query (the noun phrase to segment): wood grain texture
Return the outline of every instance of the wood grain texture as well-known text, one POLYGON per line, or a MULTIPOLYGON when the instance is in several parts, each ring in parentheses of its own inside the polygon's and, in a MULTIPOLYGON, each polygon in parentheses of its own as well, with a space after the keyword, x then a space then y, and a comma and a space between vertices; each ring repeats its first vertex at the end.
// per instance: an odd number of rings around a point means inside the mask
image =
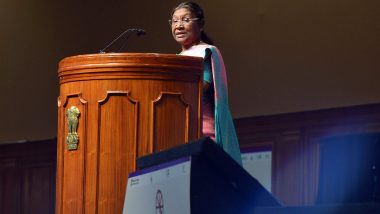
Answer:
POLYGON ((100 107, 99 116, 99 138, 98 147, 100 152, 98 158, 98 182, 97 198, 98 204, 97 209, 99 213, 121 213, 124 205, 117 202, 124 201, 124 199, 127 182, 128 172, 134 171, 138 144, 137 137, 138 102, 129 96, 129 92, 124 92, 107 92, 107 97, 103 100, 99 102, 100 107), (122 119, 116 121, 112 120, 113 114, 122 119), (108 130, 112 130, 112 135, 108 134, 108 130))
POLYGON ((183 100, 183 94, 179 93, 161 92, 158 98, 152 101, 152 107, 153 111, 152 116, 152 129, 151 133, 153 133, 151 143, 153 145, 152 152, 158 152, 164 149, 171 147, 174 143, 178 145, 189 141, 189 104, 183 100), (161 124, 168 124, 164 126, 161 124))
POLYGON ((84 208, 84 195, 85 161, 84 156, 86 148, 85 146, 86 138, 87 111, 87 101, 82 97, 81 93, 75 94, 73 93, 66 97, 65 101, 61 109, 61 113, 64 118, 65 129, 63 130, 64 140, 65 143, 60 145, 61 146, 60 151, 63 151, 63 161, 62 169, 63 167, 62 196, 62 213, 79 213, 83 212, 84 208), (80 113, 78 126, 78 130, 77 130, 79 137, 78 149, 73 151, 68 151, 66 143, 65 138, 68 132, 67 127, 67 119, 64 115, 66 114, 67 109, 71 107, 71 106, 75 106, 79 109, 80 113))
POLYGON ((57 213, 121 213, 123 205, 128 174, 135 170, 135 157, 146 155, 158 150, 169 148, 180 143, 198 139, 201 135, 201 105, 203 70, 202 58, 173 55, 169 54, 125 54, 103 54, 83 55, 65 58, 59 64, 58 74, 60 82, 60 94, 58 99, 57 180, 57 213), (66 109, 74 105, 79 108, 81 112, 78 128, 79 139, 78 150, 67 152, 65 140, 67 132, 67 120, 65 115, 66 109))

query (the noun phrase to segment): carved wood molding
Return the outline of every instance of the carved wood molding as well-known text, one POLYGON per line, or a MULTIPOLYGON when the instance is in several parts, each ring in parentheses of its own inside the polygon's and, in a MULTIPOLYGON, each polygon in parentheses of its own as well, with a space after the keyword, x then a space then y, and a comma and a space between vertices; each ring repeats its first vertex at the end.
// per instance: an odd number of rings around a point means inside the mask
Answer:
POLYGON ((86 141, 87 120, 88 104, 87 100, 82 97, 82 93, 79 92, 66 95, 65 97, 60 97, 59 110, 59 118, 61 126, 66 125, 64 133, 64 135, 57 139, 58 145, 58 155, 63 155, 63 158, 58 157, 59 162, 57 164, 57 181, 60 180, 60 186, 57 186, 57 191, 62 194, 56 197, 63 197, 59 199, 62 204, 60 212, 65 212, 65 210, 71 210, 74 206, 78 212, 84 212, 84 207, 85 177, 84 178, 86 163, 86 146, 84 143, 86 141), (76 106, 81 113, 78 124, 78 129, 79 141, 77 150, 69 151, 66 148, 66 136, 68 132, 66 113, 67 109, 72 106, 76 106), (77 173, 77 175, 68 177, 63 173, 66 170, 70 170, 77 173), (63 188, 67 184, 72 185, 67 188, 63 188), (73 201, 72 198, 80 199, 73 201), (80 180, 75 180, 76 178, 80 178, 80 180), (74 198, 73 195, 77 195, 74 198))
MULTIPOLYGON (((157 134, 158 130, 167 132, 173 124, 180 125, 179 121, 183 121, 183 125, 182 140, 179 135, 170 140, 178 141, 178 144, 189 141, 189 105, 184 99, 182 93, 178 92, 160 92, 159 96, 151 102, 152 116, 151 126, 152 134, 150 142, 151 148, 151 152, 157 152, 164 148, 168 147, 161 144, 164 144, 163 139, 156 139, 157 134), (177 107, 174 107, 175 103, 174 102, 178 103, 177 107), (161 123, 160 127, 157 126, 161 123), (168 106, 172 104, 174 106, 168 106), (181 116, 181 111, 183 111, 181 116)), ((176 134, 182 134, 177 132, 176 134)))
MULTIPOLYGON (((96 185, 96 212, 104 213, 108 211, 104 204, 119 206, 121 204, 114 204, 117 201, 123 200, 127 183, 128 172, 135 170, 135 160, 138 154, 138 141, 137 136, 138 128, 139 102, 135 99, 131 97, 129 91, 107 91, 103 99, 98 101, 98 123, 97 127, 99 127, 97 145, 98 156, 97 161, 97 176, 96 181, 92 182, 96 185), (106 114, 119 114, 120 119, 116 121, 108 121, 107 118, 111 118, 106 114), (109 135, 102 136, 101 130, 105 131, 108 129, 116 129, 109 135), (115 167, 117 161, 123 166, 121 169, 115 167), (105 187, 100 184, 106 183, 112 187, 105 187), (117 200, 113 199, 117 196, 117 200), (115 181, 111 182, 113 178, 115 181), (116 188, 118 191, 114 192, 116 188)), ((122 210, 122 207, 116 207, 115 210, 122 210)))

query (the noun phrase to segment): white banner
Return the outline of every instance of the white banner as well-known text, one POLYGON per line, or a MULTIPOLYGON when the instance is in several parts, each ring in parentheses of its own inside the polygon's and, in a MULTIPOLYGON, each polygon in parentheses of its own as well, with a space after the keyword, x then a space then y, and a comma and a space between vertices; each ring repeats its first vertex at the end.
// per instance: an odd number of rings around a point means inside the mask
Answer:
POLYGON ((138 171, 130 174, 128 181, 127 191, 124 204, 123 214, 190 214, 190 180, 191 156, 172 161, 150 168, 138 171))

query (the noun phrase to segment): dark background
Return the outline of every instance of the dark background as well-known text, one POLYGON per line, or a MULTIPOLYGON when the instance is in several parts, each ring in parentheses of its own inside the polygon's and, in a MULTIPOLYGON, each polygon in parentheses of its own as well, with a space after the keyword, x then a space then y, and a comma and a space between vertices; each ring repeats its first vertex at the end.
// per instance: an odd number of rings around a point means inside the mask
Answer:
MULTIPOLYGON (((249 0, 231 1, 203 0, 198 1, 204 9, 206 16, 206 30, 213 39, 222 52, 227 68, 229 80, 230 104, 234 118, 257 116, 367 104, 380 102, 380 2, 376 0, 327 0, 311 1, 249 0)), ((172 38, 168 24, 171 8, 180 1, 138 1, 122 0, 104 1, 96 0, 78 1, 70 0, 57 2, 45 0, 2 0, 0 7, 0 143, 11 142, 24 139, 32 140, 49 139, 56 137, 58 83, 57 74, 57 63, 65 57, 79 54, 96 53, 116 36, 127 28, 138 27, 146 29, 148 34, 142 38, 131 37, 125 49, 126 52, 144 52, 177 53, 179 48, 172 38)))

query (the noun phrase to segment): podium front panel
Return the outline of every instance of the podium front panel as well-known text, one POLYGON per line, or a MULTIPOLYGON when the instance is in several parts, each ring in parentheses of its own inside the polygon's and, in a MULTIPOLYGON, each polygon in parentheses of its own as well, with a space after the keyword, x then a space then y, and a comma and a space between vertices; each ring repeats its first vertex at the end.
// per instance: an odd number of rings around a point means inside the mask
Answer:
POLYGON ((125 53, 123 54, 103 54, 83 55, 65 58, 60 62, 58 74, 60 82, 60 94, 58 100, 57 203, 56 210, 58 214, 65 213, 122 213, 126 186, 129 173, 136 170, 135 158, 198 139, 201 135, 201 103, 203 72, 202 58, 175 55, 171 54, 151 54, 125 53))

